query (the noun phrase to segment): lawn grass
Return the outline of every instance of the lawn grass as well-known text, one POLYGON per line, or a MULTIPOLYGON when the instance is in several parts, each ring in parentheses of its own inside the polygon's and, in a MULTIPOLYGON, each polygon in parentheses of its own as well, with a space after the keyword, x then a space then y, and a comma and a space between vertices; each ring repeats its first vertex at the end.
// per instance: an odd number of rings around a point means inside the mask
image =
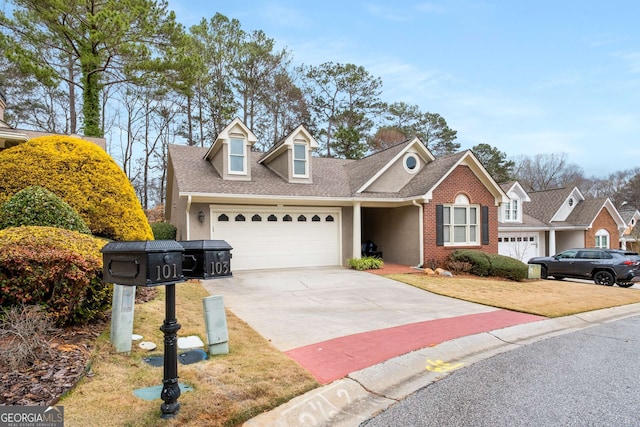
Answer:
POLYGON ((633 289, 626 289, 615 286, 610 287, 586 283, 550 280, 538 280, 518 282, 488 278, 461 276, 450 277, 421 274, 393 274, 384 276, 411 285, 433 293, 504 309, 550 317, 557 317, 640 302, 640 291, 633 289))
MULTIPOLYGON (((230 354, 213 357, 206 361, 188 365, 178 365, 178 374, 181 382, 193 387, 193 391, 183 393, 179 399, 182 406, 176 419, 168 421, 160 420, 160 405, 163 400, 146 401, 133 396, 134 389, 158 385, 162 382, 163 370, 149 365, 141 359, 151 354, 162 355, 163 336, 159 328, 164 318, 164 287, 158 287, 159 295, 155 300, 135 306, 134 333, 143 335, 145 341, 154 341, 159 348, 150 354, 134 347, 131 355, 116 354, 110 344, 107 330, 98 340, 92 359, 91 374, 82 380, 76 388, 59 402, 65 409, 65 426, 154 426, 158 425, 203 426, 236 426, 262 412, 273 408, 319 385, 310 374, 278 350, 232 313, 227 311, 230 354)), ((588 311, 640 302, 640 292, 636 290, 565 281, 544 280, 517 282, 497 279, 462 276, 447 277, 418 274, 393 274, 386 277, 438 294, 506 309, 551 317, 563 316, 588 311)), ((176 284, 176 317, 182 326, 178 336, 197 335, 206 343, 202 299, 209 295, 198 281, 176 284)))
MULTIPOLYGON (((159 295, 155 300, 135 306, 134 332, 144 336, 144 340, 156 343, 159 347, 151 353, 140 350, 134 345, 131 355, 116 354, 109 342, 108 331, 99 338, 92 360, 91 374, 82 380, 76 388, 59 403, 65 407, 65 426, 155 426, 159 424, 189 426, 234 426, 264 411, 275 407, 319 385, 310 374, 278 350, 232 313, 227 311, 230 353, 226 355, 219 355, 202 362, 186 365, 178 364, 179 381, 193 387, 193 391, 183 393, 178 400, 182 405, 178 416, 169 422, 159 419, 162 400, 145 401, 134 396, 135 389, 162 384, 163 369, 152 366, 143 361, 144 356, 163 354, 163 335, 159 328, 164 319, 164 287, 158 287, 159 295)), ((177 336, 198 335, 206 344, 206 337, 202 301, 208 294, 198 281, 176 284, 176 318, 182 327, 177 336)))

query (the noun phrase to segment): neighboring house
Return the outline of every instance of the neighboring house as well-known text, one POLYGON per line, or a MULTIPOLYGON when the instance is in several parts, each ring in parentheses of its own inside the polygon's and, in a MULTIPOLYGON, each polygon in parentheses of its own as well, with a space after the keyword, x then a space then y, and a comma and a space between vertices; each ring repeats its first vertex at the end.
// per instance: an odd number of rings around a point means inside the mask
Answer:
POLYGON ((410 265, 443 265, 450 252, 460 248, 471 248, 498 253, 498 207, 508 198, 469 150, 436 159, 417 137, 359 160, 312 157, 317 144, 313 136, 301 125, 265 153, 251 151, 257 137, 238 119, 234 119, 217 137, 209 148, 169 145, 166 209, 166 219, 176 226, 178 240, 223 239, 232 246, 233 268, 238 270, 293 267, 346 265, 349 258, 360 258, 363 243, 370 240, 376 244, 385 261, 410 265))
POLYGON ((620 248, 631 250, 638 252, 640 249, 640 226, 636 227, 640 219, 640 211, 632 207, 621 207, 619 211, 626 224, 626 227, 620 239, 620 248))
MULTIPOLYGON (((30 139, 41 136, 52 135, 51 133, 37 131, 18 129, 10 127, 4 120, 4 114, 6 107, 6 100, 2 91, 0 89, 0 151, 22 143, 30 139)), ((104 149, 106 149, 106 141, 104 138, 80 136, 78 137, 95 143, 104 149)))
POLYGON ((626 225, 624 220, 609 198, 586 199, 577 188, 564 188, 527 193, 518 182, 501 185, 511 200, 504 204, 500 212, 499 235, 499 253, 525 261, 535 256, 550 256, 570 248, 585 247, 618 248, 620 244, 620 236, 626 225))

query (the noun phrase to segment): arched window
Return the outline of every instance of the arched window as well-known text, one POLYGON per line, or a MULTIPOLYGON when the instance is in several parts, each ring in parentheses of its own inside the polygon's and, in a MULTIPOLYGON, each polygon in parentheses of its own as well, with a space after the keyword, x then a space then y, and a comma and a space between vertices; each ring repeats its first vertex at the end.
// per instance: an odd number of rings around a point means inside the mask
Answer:
POLYGON ((225 214, 222 214, 218 216, 218 221, 222 222, 226 222, 229 221, 229 217, 225 214))
POLYGON ((246 219, 244 215, 240 214, 238 214, 237 216, 236 214, 235 221, 238 222, 244 222, 246 219))
POLYGON ((595 239, 595 247, 599 248, 608 249, 609 247, 609 232, 605 229, 601 229, 596 232, 595 239))
POLYGON ((252 217, 252 221, 254 222, 258 222, 262 221, 262 219, 260 215, 256 214, 255 213, 252 217))
POLYGON ((443 243, 446 245, 474 245, 479 243, 479 223, 480 207, 477 205, 471 205, 467 196, 463 194, 456 195, 454 205, 443 205, 443 243))

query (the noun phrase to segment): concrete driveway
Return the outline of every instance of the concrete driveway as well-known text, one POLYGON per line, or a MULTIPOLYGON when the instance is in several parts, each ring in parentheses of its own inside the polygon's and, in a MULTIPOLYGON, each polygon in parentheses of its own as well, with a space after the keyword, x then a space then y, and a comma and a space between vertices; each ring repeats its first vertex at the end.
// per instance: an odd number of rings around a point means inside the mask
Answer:
POLYGON ((419 322, 494 311, 494 308, 437 295, 370 273, 335 267, 276 270, 234 271, 234 277, 203 281, 203 285, 211 295, 222 295, 226 307, 283 352, 311 344, 349 335, 419 322))

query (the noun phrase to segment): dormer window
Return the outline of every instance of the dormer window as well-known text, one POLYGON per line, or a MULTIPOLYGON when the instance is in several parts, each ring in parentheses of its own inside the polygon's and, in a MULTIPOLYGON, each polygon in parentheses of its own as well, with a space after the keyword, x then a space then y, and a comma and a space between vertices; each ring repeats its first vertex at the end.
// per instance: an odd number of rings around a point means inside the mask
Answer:
POLYGON ((245 140, 240 138, 234 137, 229 138, 229 173, 234 174, 246 174, 246 149, 245 140))
POLYGON ((505 221, 517 221, 519 218, 519 199, 513 199, 509 202, 506 202, 504 206, 504 217, 505 221))
POLYGON ((573 198, 569 198, 568 203, 569 207, 572 207, 574 203, 574 199, 573 198))
POLYGON ((293 175, 295 176, 304 177, 308 176, 307 169, 307 148, 306 144, 293 143, 293 175))

